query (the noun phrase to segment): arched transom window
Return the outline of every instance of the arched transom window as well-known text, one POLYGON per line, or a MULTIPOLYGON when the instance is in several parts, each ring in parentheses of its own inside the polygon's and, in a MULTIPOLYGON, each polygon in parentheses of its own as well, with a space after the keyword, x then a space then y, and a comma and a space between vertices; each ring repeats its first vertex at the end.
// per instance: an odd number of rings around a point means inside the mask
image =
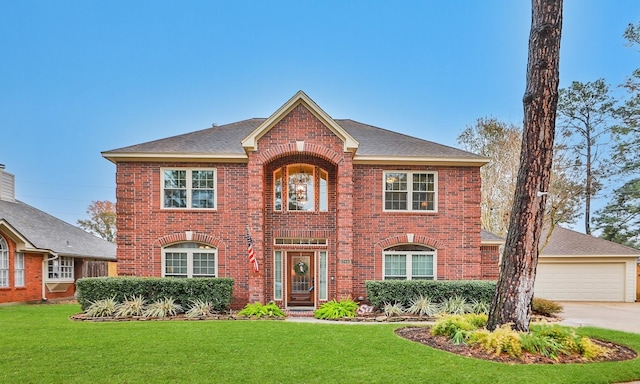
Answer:
POLYGON ((206 244, 193 242, 184 242, 167 246, 163 248, 163 276, 168 277, 178 277, 182 278, 201 277, 217 277, 217 249, 212 246, 206 244))

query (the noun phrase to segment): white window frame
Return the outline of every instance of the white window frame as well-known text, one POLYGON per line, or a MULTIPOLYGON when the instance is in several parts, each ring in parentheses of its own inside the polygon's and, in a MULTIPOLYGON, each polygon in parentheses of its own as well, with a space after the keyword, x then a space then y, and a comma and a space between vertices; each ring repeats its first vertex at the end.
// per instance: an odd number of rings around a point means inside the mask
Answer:
POLYGON ((418 171, 396 170, 386 170, 381 174, 383 175, 382 186, 382 207, 384 212, 402 212, 425 213, 432 213, 438 211, 438 173, 435 171, 418 171), (433 175, 434 181, 433 179, 434 191, 413 191, 413 176, 417 174, 433 175), (387 200, 386 195, 387 192, 406 193, 406 199, 407 209, 391 209, 386 207, 387 200), (429 193, 433 194, 433 209, 413 209, 413 192, 420 193, 429 193), (387 190, 388 178, 391 178, 390 174, 399 174, 397 173, 406 174, 407 186, 407 190, 387 190))
POLYGON ((25 287, 25 262, 24 253, 20 252, 16 252, 14 256, 14 287, 25 287))
POLYGON ((9 287, 9 250, 8 245, 4 238, 0 236, 0 287, 9 287))
POLYGON ((166 167, 160 169, 160 188, 161 194, 160 201, 161 209, 190 210, 217 210, 217 194, 218 190, 217 185, 217 168, 190 168, 170 167, 166 167), (213 172, 213 186, 212 190, 213 196, 213 207, 193 207, 193 192, 199 189, 205 190, 211 190, 208 188, 194 188, 192 183, 193 181, 193 171, 204 171, 213 172), (185 188, 165 188, 165 171, 185 171, 185 188), (166 190, 185 190, 186 194, 186 202, 185 207, 166 206, 166 190))
POLYGON ((187 241, 185 242, 177 243, 167 246, 162 249, 162 277, 190 278, 209 277, 218 277, 218 255, 217 248, 203 243, 199 243, 191 241, 187 241), (198 253, 212 254, 214 258, 214 274, 194 274, 194 254, 198 253), (167 273, 166 257, 168 253, 185 254, 187 262, 186 265, 187 268, 186 273, 167 273), (183 248, 179 246, 183 244, 183 248))
POLYGON ((48 260, 47 273, 47 281, 74 282, 74 258, 70 257, 61 256, 53 259, 48 260))
POLYGON ((383 251, 382 260, 382 280, 437 280, 437 251, 383 251), (404 278, 398 278, 398 276, 390 276, 386 275, 386 261, 389 255, 405 255, 405 273, 404 278), (433 275, 412 275, 412 269, 413 255, 417 255, 432 256, 432 265, 433 275))

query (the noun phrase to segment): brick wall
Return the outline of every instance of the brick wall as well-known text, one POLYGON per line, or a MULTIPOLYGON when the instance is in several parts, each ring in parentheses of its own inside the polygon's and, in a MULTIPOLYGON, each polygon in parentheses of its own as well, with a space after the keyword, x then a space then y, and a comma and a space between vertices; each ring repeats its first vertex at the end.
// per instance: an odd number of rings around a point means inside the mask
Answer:
POLYGON ((234 294, 236 307, 250 301, 265 301, 273 297, 273 254, 275 249, 304 250, 327 250, 329 258, 328 274, 336 279, 329 282, 329 298, 349 295, 353 297, 364 296, 364 280, 381 279, 382 251, 386 247, 410 241, 407 234, 413 234, 414 241, 437 249, 437 279, 486 279, 480 247, 480 175, 478 167, 382 166, 352 164, 352 153, 344 152, 342 141, 302 105, 298 105, 259 139, 256 151, 249 153, 249 164, 227 163, 189 163, 169 162, 147 163, 123 162, 117 164, 118 275, 161 276, 161 246, 175 242, 198 238, 218 248, 220 275, 235 278, 234 294), (328 212, 273 212, 273 172, 278 168, 297 163, 311 164, 329 172, 328 189, 328 212), (212 167, 217 169, 217 210, 161 209, 160 170, 164 168, 212 167), (433 171, 438 173, 438 211, 434 213, 406 213, 382 212, 383 171, 391 169, 433 171), (274 239, 280 237, 327 238, 327 246, 300 246, 288 248, 274 245, 274 239), (247 225, 250 229, 261 270, 259 274, 252 273, 247 260, 245 234, 247 225))
POLYGON ((42 254, 24 253, 25 269, 25 287, 16 287, 14 273, 14 257, 16 249, 16 244, 10 238, 3 236, 8 244, 9 250, 9 287, 4 287, 0 288, 0 303, 26 302, 42 300, 42 254))

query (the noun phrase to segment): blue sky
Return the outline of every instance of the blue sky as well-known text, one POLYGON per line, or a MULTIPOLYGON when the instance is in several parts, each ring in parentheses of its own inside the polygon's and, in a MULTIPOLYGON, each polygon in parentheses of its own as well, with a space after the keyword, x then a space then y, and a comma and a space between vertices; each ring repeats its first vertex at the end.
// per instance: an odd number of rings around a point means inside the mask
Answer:
MULTIPOLYGON (((0 2, 0 163, 16 176, 16 198, 71 223, 86 217, 85 210, 93 200, 115 200, 115 165, 100 156, 100 152, 254 117, 267 117, 298 91, 303 90, 334 118, 348 118, 455 147, 458 134, 478 118, 489 116, 521 125, 531 10, 529 1, 499 0, 471 1, 111 1, 23 0, 0 2)), ((561 86, 604 78, 614 87, 640 65, 640 51, 625 46, 621 35, 628 24, 640 22, 640 2, 636 0, 565 0, 561 57, 561 86)))

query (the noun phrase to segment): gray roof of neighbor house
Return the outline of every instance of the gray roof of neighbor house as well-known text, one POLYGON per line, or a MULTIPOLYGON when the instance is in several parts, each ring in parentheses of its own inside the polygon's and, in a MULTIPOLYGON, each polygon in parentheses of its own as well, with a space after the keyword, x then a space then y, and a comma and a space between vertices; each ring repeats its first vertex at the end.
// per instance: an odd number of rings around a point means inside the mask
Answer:
POLYGON ((497 245, 500 244, 504 244, 505 239, 491 232, 490 232, 483 229, 481 231, 481 241, 484 243, 489 243, 497 245))
POLYGON ((0 199, 0 227, 5 226, 32 246, 34 251, 49 251, 62 256, 78 257, 112 261, 116 261, 116 245, 37 209, 18 200, 8 201, 0 199))
POLYGON ((581 233, 561 227, 556 226, 553 230, 547 244, 545 245, 546 238, 548 231, 543 231, 540 241, 541 252, 540 256, 633 256, 640 257, 640 250, 629 247, 603 239, 581 233))
MULTIPOLYGON (((112 155, 139 154, 210 154, 238 156, 247 156, 241 141, 267 119, 261 118, 254 118, 247 120, 209 128, 184 134, 148 142, 103 152, 104 156, 108 158, 112 155)), ((486 162, 486 158, 469 152, 444 145, 346 119, 333 120, 359 143, 356 156, 405 157, 425 157, 443 159, 465 159, 481 163, 486 162)))

